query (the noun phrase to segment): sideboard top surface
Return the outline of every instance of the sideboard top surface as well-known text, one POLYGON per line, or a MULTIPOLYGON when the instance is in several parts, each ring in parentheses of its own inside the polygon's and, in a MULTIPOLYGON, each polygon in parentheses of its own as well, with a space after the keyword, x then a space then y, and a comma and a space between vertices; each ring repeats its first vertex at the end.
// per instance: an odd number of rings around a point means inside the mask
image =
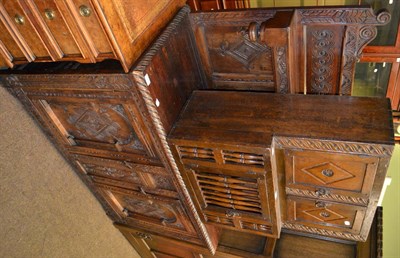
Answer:
POLYGON ((376 98, 322 95, 283 95, 267 93, 216 91, 195 91, 186 106, 170 134, 169 139, 182 139, 198 141, 206 143, 226 143, 234 145, 248 145, 269 147, 273 136, 286 136, 345 141, 377 143, 382 144, 393 144, 393 127, 391 121, 391 112, 389 100, 382 98, 376 98))

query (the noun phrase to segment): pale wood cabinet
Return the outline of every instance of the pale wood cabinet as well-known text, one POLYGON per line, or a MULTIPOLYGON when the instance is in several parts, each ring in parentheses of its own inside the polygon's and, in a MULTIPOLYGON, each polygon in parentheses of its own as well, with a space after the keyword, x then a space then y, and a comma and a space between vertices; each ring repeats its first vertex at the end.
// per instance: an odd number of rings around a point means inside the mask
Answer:
POLYGON ((72 61, 87 63, 92 63, 108 59, 118 59, 127 73, 134 62, 156 37, 173 16, 179 8, 183 6, 185 1, 180 0, 172 1, 167 0, 159 1, 131 1, 123 0, 115 1, 93 0, 65 0, 61 1, 47 0, 20 0, 16 1, 0 1, 0 28, 2 32, 0 38, 0 58, 2 66, 12 67, 16 64, 31 62, 72 61))

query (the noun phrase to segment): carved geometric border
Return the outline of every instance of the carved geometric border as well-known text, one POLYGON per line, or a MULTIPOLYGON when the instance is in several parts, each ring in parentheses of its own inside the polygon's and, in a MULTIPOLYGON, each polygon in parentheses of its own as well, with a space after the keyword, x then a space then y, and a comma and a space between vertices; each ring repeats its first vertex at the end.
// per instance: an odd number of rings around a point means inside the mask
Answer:
POLYGON ((359 235, 355 235, 350 233, 338 232, 330 230, 315 228, 297 224, 287 223, 289 222, 283 222, 282 227, 287 229, 305 232, 315 234, 331 237, 345 239, 356 241, 365 241, 366 239, 359 235))
POLYGON ((325 140, 315 139, 301 138, 283 137, 279 136, 274 138, 274 143, 276 147, 281 148, 294 148, 310 150, 325 151, 331 151, 340 153, 353 154, 369 155, 385 157, 391 157, 393 146, 387 145, 365 143, 351 142, 325 140))
POLYGON ((323 195, 318 195, 316 192, 307 190, 297 189, 286 187, 286 194, 306 197, 319 199, 336 201, 341 202, 351 203, 351 204, 367 206, 369 202, 368 199, 346 196, 335 194, 327 193, 323 195))

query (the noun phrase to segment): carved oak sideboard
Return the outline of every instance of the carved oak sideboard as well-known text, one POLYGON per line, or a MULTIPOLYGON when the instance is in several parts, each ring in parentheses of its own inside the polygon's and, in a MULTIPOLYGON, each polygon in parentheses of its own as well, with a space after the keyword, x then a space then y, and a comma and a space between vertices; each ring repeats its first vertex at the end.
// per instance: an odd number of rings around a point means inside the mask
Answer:
POLYGON ((187 186, 195 200, 196 207, 205 222, 244 231, 263 232, 268 235, 279 236, 271 225, 280 225, 281 219, 283 228, 326 236, 361 241, 366 241, 375 212, 394 144, 390 104, 388 99, 371 98, 358 98, 342 96, 281 95, 264 93, 242 92, 195 91, 186 105, 169 136, 171 147, 187 186), (262 220, 272 224, 259 225, 262 220))
MULTIPOLYGON (((375 16, 370 8, 261 9, 223 12, 191 13, 187 7, 180 10, 128 73, 118 61, 109 60, 94 64, 82 64, 74 62, 32 63, 1 72, 2 84, 21 101, 102 204, 109 217, 143 257, 193 256, 198 257, 271 257, 282 228, 356 241, 364 239, 367 234, 386 164, 389 160, 391 140, 386 119, 388 112, 386 102, 380 99, 356 110, 349 97, 343 98, 361 126, 347 134, 341 129, 339 138, 332 129, 337 122, 344 128, 350 118, 329 120, 332 111, 320 103, 321 110, 316 110, 312 104, 313 96, 278 96, 254 92, 261 91, 295 93, 304 91, 308 93, 349 94, 354 64, 361 49, 375 34, 375 26, 387 22, 387 12, 375 16), (257 134, 258 139, 247 139, 244 134, 231 135, 230 143, 219 142, 219 152, 214 151, 215 146, 202 140, 193 145, 179 144, 171 149, 167 137, 194 90, 215 90, 202 100, 202 106, 218 107, 220 96, 227 106, 220 113, 228 125, 235 125, 236 119, 229 109, 237 100, 250 105, 234 112, 241 116, 256 113, 268 104, 271 109, 256 120, 267 123, 269 115, 283 118, 279 137, 268 136, 261 144, 250 140, 262 140, 268 133, 257 134), (294 115, 297 108, 304 108, 303 116, 313 120, 313 135, 298 135, 295 124, 301 117, 294 115), (377 132, 376 123, 386 131, 380 136, 374 134, 362 144, 354 145, 340 142, 358 142, 359 133, 377 132), (339 225, 324 221, 324 214, 329 212, 329 217, 357 215, 351 219, 342 219, 339 225), (364 117, 370 110, 376 118, 373 125, 362 128, 370 120, 364 117), (315 219, 300 217, 307 211, 312 211, 315 219), (302 171, 308 171, 312 178, 303 176, 302 171), (219 90, 234 90, 238 93, 225 93, 219 90), (375 153, 371 145, 383 150, 375 153), (239 96, 252 96, 248 101, 239 96), (322 178, 318 170, 325 171, 322 178), (258 102, 248 102, 254 97, 258 102), (308 138, 319 139, 311 142, 308 138)), ((212 114, 190 117, 204 126, 212 114)), ((189 141, 192 134, 200 133, 188 128, 182 142, 189 141)), ((215 144, 228 136, 222 131, 215 144)))

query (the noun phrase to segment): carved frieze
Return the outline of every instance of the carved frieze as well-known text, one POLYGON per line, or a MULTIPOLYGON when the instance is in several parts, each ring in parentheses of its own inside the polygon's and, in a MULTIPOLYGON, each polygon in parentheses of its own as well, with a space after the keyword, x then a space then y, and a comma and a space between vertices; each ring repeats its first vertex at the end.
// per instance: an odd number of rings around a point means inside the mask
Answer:
POLYGON ((288 75, 287 54, 287 48, 286 46, 284 47, 277 47, 276 50, 276 66, 277 76, 276 80, 277 88, 277 92, 282 93, 289 93, 289 82, 288 75))
POLYGON ((314 139, 303 138, 281 137, 274 137, 274 143, 276 147, 281 148, 292 148, 321 151, 330 151, 339 153, 350 154, 372 155, 375 156, 390 157, 393 150, 393 146, 379 144, 375 144, 354 142, 347 142, 326 140, 314 139))
POLYGON ((381 24, 383 25, 388 23, 390 20, 390 13, 385 11, 381 12, 376 16, 371 8, 364 8, 352 9, 338 8, 326 9, 328 8, 321 9, 317 8, 315 9, 310 9, 298 10, 301 17, 301 21, 303 24, 316 23, 341 24, 372 24, 376 25, 381 24))

